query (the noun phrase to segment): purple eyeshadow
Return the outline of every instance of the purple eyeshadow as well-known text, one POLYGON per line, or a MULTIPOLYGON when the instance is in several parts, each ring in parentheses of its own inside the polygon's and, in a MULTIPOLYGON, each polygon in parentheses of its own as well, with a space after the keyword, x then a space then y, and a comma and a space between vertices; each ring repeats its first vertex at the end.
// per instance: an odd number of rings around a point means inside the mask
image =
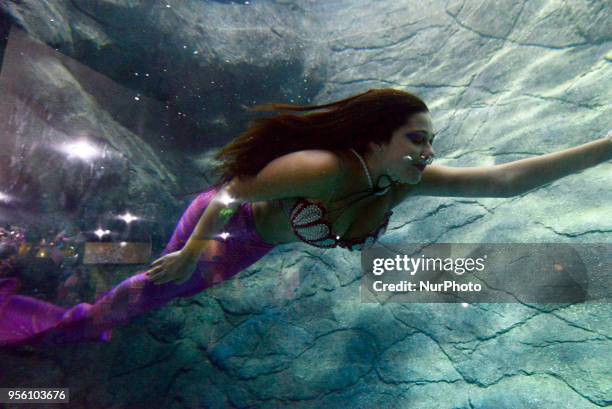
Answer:
POLYGON ((421 142, 425 139, 424 138, 423 136, 416 133, 407 133, 406 136, 412 140, 414 142, 421 142))

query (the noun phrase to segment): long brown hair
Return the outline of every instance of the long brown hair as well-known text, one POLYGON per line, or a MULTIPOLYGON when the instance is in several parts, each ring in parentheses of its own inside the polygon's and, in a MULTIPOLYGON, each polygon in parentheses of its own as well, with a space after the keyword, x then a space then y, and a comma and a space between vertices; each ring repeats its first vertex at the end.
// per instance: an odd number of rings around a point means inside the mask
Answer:
POLYGON ((403 125, 410 115, 428 111, 426 104, 418 97, 408 92, 392 89, 371 89, 366 92, 338 101, 322 105, 313 105, 305 106, 273 103, 256 106, 247 110, 254 112, 281 110, 288 111, 310 111, 324 109, 326 111, 302 115, 284 113, 251 121, 247 130, 221 149, 214 158, 221 162, 215 171, 221 176, 214 186, 218 187, 234 177, 255 175, 273 159, 295 151, 310 149, 319 149, 332 150, 353 148, 361 154, 368 152, 368 142, 389 143, 392 132, 403 125))

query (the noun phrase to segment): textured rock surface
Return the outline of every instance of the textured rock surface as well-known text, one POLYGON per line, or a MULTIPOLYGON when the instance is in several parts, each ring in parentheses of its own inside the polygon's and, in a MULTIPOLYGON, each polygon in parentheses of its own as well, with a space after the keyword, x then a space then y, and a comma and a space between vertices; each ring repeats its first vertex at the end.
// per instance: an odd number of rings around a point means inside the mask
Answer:
MULTIPOLYGON (((605 2, 577 1, 349 1, 205 2, 67 1, 4 1, 0 4, 29 35, 62 52, 62 56, 33 61, 24 72, 42 105, 65 114, 64 127, 85 121, 90 128, 103 128, 104 140, 131 156, 129 166, 139 172, 155 163, 151 183, 166 196, 193 185, 183 179, 206 165, 207 148, 235 135, 247 123, 239 105, 272 100, 324 102, 373 88, 392 87, 417 92, 429 103, 439 135, 434 145, 441 163, 456 166, 474 166, 501 163, 570 147, 599 137, 611 127, 612 73, 612 14, 605 2), (88 87, 93 74, 77 75, 70 67, 70 59, 87 66, 124 93, 118 98, 105 97, 105 87, 88 87), (125 114, 135 93, 149 103, 144 111, 146 133, 125 114), (193 134, 206 135, 186 161, 171 160, 193 143, 193 134), (163 112, 167 103, 172 112, 157 123, 154 112, 163 112), (159 135, 172 135, 172 142, 160 145, 159 135)), ((611 372, 606 358, 612 354, 612 310, 609 305, 449 304, 365 304, 360 302, 360 261, 357 253, 318 250, 298 244, 280 247, 238 277, 193 298, 180 301, 115 332, 112 345, 77 347, 55 352, 1 352, 0 385, 70 385, 75 404, 99 407, 221 408, 225 407, 372 408, 594 408, 612 404, 611 372)), ((400 205, 382 242, 530 242, 609 243, 612 231, 610 177, 611 164, 606 163, 517 197, 502 199, 417 197, 400 205)), ((151 202, 160 203, 146 194, 147 177, 140 175, 131 184, 151 202)), ((31 137, 38 124, 28 119, 24 137, 31 137)), ((122 182, 108 191, 118 193, 122 182)))

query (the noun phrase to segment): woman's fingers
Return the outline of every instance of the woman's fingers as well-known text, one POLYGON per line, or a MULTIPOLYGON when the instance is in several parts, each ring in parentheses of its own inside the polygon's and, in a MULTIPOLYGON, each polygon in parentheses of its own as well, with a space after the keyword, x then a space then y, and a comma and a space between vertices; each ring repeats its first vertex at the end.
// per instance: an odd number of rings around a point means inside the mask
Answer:
POLYGON ((149 277, 153 283, 159 285, 174 280, 174 273, 160 266, 158 266, 151 270, 149 277))
POLYGON ((162 284, 161 281, 157 280, 152 280, 152 282, 154 285, 158 285, 162 284))
POLYGON ((162 281, 168 278, 168 272, 163 270, 160 270, 151 275, 148 276, 151 282, 155 284, 160 284, 164 282, 162 281))
POLYGON ((181 272, 185 269, 193 269, 194 266, 185 266, 185 260, 180 252, 174 252, 159 258, 152 263, 150 270, 146 272, 147 277, 156 285, 165 284, 169 282, 176 281, 177 284, 181 284, 188 280, 191 274, 184 276, 181 272))
POLYGON ((162 270, 162 266, 156 266, 146 272, 147 275, 151 277, 157 275, 157 273, 161 271, 162 270))
POLYGON ((152 282, 156 285, 159 285, 164 283, 172 279, 167 276, 162 274, 163 275, 158 275, 156 276, 151 278, 152 282))
POLYGON ((165 284, 174 280, 174 277, 167 275, 166 275, 154 282, 154 283, 158 285, 165 284))
POLYGON ((151 263, 151 266, 155 266, 157 264, 161 263, 163 260, 165 256, 161 257, 157 259, 151 263))

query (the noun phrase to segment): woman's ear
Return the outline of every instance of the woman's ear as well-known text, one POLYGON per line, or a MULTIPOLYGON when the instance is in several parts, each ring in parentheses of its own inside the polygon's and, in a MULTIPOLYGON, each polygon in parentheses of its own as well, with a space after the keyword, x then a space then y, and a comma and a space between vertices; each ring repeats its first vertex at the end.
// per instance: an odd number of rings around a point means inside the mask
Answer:
POLYGON ((382 145, 378 143, 374 142, 369 142, 368 145, 369 150, 373 152, 378 152, 382 150, 382 145))

